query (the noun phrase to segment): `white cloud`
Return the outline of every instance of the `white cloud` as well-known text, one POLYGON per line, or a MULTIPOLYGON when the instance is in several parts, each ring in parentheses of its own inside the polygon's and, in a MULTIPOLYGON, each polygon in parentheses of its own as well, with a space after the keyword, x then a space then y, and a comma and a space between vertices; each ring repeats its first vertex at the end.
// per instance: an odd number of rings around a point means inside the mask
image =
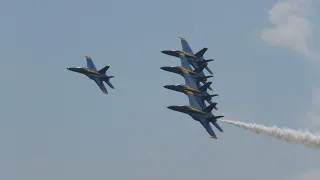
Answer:
POLYGON ((320 178, 320 171, 311 171, 309 172, 304 174, 300 176, 297 180, 319 180, 320 178))
POLYGON ((307 18, 311 9, 310 6, 309 0, 284 0, 286 1, 281 1, 276 4, 268 11, 269 22, 275 26, 271 28, 267 28, 262 31, 262 39, 270 45, 286 47, 289 47, 307 56, 311 55, 310 49, 308 45, 308 41, 312 35, 312 31, 311 22, 307 18))

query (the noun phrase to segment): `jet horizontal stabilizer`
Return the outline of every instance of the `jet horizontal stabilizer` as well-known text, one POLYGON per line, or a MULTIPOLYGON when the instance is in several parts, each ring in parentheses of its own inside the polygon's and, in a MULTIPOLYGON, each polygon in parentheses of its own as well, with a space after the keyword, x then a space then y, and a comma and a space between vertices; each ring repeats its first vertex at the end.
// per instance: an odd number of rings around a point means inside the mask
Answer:
POLYGON ((205 68, 210 74, 214 74, 213 73, 208 66, 205 66, 205 68))
POLYGON ((215 119, 223 118, 225 116, 215 116, 215 119))
POLYGON ((207 95, 203 97, 205 101, 206 100, 209 101, 210 105, 211 104, 213 103, 211 101, 212 97, 218 96, 218 94, 214 94, 212 95, 207 95), (211 103, 210 104, 210 102, 211 102, 211 103))
POLYGON ((222 128, 221 128, 217 122, 212 122, 213 125, 221 132, 223 132, 222 128))
POLYGON ((111 81, 105 81, 112 89, 116 89, 114 87, 110 82, 111 81))
POLYGON ((203 60, 198 63, 207 63, 215 60, 213 59, 206 59, 208 60, 203 60))
POLYGON ((198 77, 199 82, 200 81, 204 81, 208 79, 209 78, 214 77, 211 75, 208 76, 198 77))
POLYGON ((212 98, 212 97, 219 96, 218 94, 214 94, 210 95, 207 95, 212 98))

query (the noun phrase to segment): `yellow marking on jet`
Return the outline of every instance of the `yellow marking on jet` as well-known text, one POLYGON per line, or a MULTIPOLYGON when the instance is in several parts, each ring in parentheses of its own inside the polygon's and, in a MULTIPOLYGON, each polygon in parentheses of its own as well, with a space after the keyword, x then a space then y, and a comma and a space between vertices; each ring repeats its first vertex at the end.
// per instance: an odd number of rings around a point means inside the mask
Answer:
POLYGON ((181 68, 182 72, 184 73, 188 73, 196 75, 198 74, 194 72, 185 68, 181 68))
POLYGON ((195 59, 197 59, 199 58, 195 56, 186 52, 179 52, 179 56, 184 56, 191 57, 195 59))
POLYGON ((186 52, 181 52, 186 56, 191 57, 197 59, 199 58, 195 56, 186 52))
POLYGON ((101 74, 95 71, 88 69, 86 69, 88 73, 89 72, 100 76, 103 76, 101 74))
POLYGON ((85 60, 91 60, 91 57, 89 56, 83 56, 87 59, 85 60))
POLYGON ((198 90, 187 86, 186 88, 185 86, 186 90, 189 90, 195 92, 202 92, 198 90))
POLYGON ((216 136, 212 136, 209 138, 217 139, 217 137, 216 136))
POLYGON ((179 52, 179 56, 184 56, 186 55, 182 52, 179 52))
POLYGON ((108 92, 107 91, 103 91, 104 94, 108 94, 108 92))
POLYGON ((201 113, 206 115, 208 114, 198 109, 191 107, 187 107, 190 108, 188 109, 192 111, 201 113))
POLYGON ((185 93, 189 94, 193 94, 193 92, 185 90, 185 93))
POLYGON ((186 39, 182 37, 178 37, 179 39, 184 40, 186 39))

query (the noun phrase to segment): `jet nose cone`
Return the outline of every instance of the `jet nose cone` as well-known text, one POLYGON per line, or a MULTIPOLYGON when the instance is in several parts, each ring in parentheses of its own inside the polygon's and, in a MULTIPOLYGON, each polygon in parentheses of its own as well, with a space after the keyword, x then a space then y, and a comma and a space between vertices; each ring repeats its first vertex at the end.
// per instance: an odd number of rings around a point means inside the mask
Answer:
POLYGON ((179 106, 168 106, 167 108, 171 110, 178 111, 180 110, 179 106))
POLYGON ((172 56, 179 57, 179 51, 173 50, 162 50, 161 52, 164 54, 172 56))
POLYGON ((169 70, 169 67, 161 67, 162 70, 167 71, 169 70))
POLYGON ((81 72, 81 69, 79 68, 72 67, 68 67, 67 69, 74 72, 81 72))
POLYGON ((174 85, 164 85, 163 87, 167 89, 173 89, 174 85))
POLYGON ((168 50, 163 50, 161 51, 163 54, 167 54, 168 56, 169 52, 168 50))

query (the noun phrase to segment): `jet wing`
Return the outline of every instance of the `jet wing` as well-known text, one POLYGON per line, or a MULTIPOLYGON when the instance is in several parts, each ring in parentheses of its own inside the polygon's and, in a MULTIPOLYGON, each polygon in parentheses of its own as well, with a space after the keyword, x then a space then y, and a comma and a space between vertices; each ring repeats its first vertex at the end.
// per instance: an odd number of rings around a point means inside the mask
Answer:
POLYGON ((190 106, 191 106, 197 109, 202 110, 202 109, 197 100, 194 94, 187 94, 189 99, 189 102, 190 106))
POLYGON ((181 62, 181 66, 184 68, 192 71, 192 69, 190 64, 187 58, 183 55, 179 55, 179 57, 181 62))
POLYGON ((179 37, 181 41, 182 49, 183 51, 188 53, 194 55, 194 54, 190 46, 186 40, 185 38, 181 37, 179 37))
POLYGON ((210 134, 211 138, 217 139, 217 138, 211 126, 210 125, 208 120, 204 119, 200 119, 199 121, 209 134, 210 134))
POLYGON ((85 57, 87 64, 87 68, 94 71, 98 71, 97 70, 94 64, 92 59, 90 58, 92 57, 86 56, 85 57))
POLYGON ((199 86, 197 86, 196 81, 196 79, 192 78, 190 74, 184 73, 185 84, 190 87, 195 88, 193 89, 198 89, 199 86))
POLYGON ((105 86, 102 81, 98 79, 94 79, 94 80, 99 87, 103 92, 104 94, 108 94, 108 92, 105 87, 105 86))

